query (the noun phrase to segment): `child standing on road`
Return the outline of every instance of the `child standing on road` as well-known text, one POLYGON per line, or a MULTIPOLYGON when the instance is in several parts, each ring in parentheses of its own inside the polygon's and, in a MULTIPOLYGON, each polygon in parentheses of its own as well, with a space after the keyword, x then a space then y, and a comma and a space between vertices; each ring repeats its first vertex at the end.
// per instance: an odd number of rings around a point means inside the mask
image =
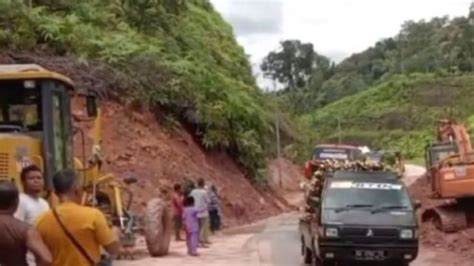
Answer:
POLYGON ((183 217, 185 223, 186 237, 187 246, 188 250, 188 254, 192 256, 198 256, 197 250, 199 242, 199 222, 197 214, 201 212, 194 205, 194 197, 186 197, 184 206, 183 217))

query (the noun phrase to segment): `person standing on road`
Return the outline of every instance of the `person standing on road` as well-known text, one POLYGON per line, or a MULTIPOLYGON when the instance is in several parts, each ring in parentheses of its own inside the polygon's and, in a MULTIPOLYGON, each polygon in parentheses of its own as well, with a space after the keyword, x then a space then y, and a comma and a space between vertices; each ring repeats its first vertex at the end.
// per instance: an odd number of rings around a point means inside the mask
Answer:
MULTIPOLYGON (((20 193, 19 200, 19 204, 17 209, 14 215, 16 218, 33 226, 39 216, 49 210, 49 205, 47 201, 41 198, 41 194, 44 188, 44 181, 42 173, 39 167, 35 165, 31 165, 22 169, 20 176, 23 187, 24 193, 20 193)), ((30 266, 36 266, 35 260, 33 254, 29 252, 27 255, 27 261, 30 266)))
POLYGON ((175 237, 176 241, 181 241, 180 233, 183 227, 183 196, 181 185, 175 183, 174 188, 174 192, 172 197, 173 207, 173 215, 174 223, 175 237))
POLYGON ((14 217, 14 215, 19 203, 19 192, 15 185, 11 182, 0 182, 0 230, 1 234, 0 241, 0 265, 5 266, 29 266, 26 259, 27 251, 32 252, 36 259, 37 265, 50 265, 52 262, 52 257, 50 252, 38 233, 38 232, 27 223, 19 220, 14 217))
POLYGON ((41 194, 44 188, 44 181, 42 173, 40 169, 35 165, 31 165, 24 168, 23 169, 20 175, 22 184, 23 185, 24 193, 21 193, 19 199, 19 204, 14 216, 18 219, 23 221, 31 225, 34 225, 38 217, 44 213, 49 210, 49 205, 47 201, 41 198, 41 194))
POLYGON ((198 256, 197 250, 199 242, 199 234, 200 230, 199 225, 199 220, 198 216, 202 211, 195 207, 195 201, 193 197, 187 197, 185 200, 183 215, 185 225, 186 235, 186 242, 187 246, 188 254, 192 256, 198 256))
POLYGON ((190 195, 194 198, 196 208, 200 210, 206 210, 198 214, 200 234, 200 241, 202 246, 204 247, 210 243, 209 238, 210 233, 209 214, 209 207, 210 201, 208 191, 205 187, 205 182, 203 178, 199 178, 197 185, 197 188, 193 189, 190 195))
POLYGON ((97 209, 80 205, 81 197, 81 189, 78 178, 73 170, 68 169, 57 173, 53 176, 53 184, 55 191, 59 198, 60 204, 40 217, 37 223, 37 228, 53 255, 53 266, 66 266, 64 265, 84 266, 97 265, 101 260, 101 246, 105 249, 110 256, 114 257, 119 251, 118 235, 111 230, 108 225, 105 217, 101 211, 97 209))
POLYGON ((210 229, 212 233, 214 233, 220 229, 221 220, 220 213, 220 200, 219 195, 217 192, 217 188, 213 185, 211 185, 210 188, 209 193, 210 203, 209 207, 210 225, 210 229))

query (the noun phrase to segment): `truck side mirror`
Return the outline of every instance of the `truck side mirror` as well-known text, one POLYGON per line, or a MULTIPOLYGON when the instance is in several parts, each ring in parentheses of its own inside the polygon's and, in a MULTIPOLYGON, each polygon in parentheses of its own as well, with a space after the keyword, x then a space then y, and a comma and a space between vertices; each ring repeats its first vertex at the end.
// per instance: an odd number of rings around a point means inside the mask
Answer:
POLYGON ((98 114, 96 97, 93 95, 88 95, 87 94, 86 99, 87 115, 90 117, 97 117, 98 114))
POLYGON ((416 199, 414 204, 415 210, 416 210, 420 209, 422 206, 422 205, 421 201, 417 200, 416 199))

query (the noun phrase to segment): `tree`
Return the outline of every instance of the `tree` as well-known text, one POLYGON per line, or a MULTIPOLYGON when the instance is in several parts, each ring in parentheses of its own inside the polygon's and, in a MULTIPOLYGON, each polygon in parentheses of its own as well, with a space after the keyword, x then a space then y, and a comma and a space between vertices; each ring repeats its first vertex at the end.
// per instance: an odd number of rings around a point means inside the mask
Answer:
POLYGON ((270 52, 261 65, 261 69, 265 77, 277 81, 285 86, 285 89, 292 90, 299 88, 303 88, 307 86, 312 76, 317 69, 320 69, 325 72, 329 72, 331 67, 330 60, 325 57, 319 55, 314 51, 313 44, 309 43, 303 43, 298 40, 287 40, 280 43, 281 47, 278 51, 270 52))
POLYGON ((473 1, 470 6, 469 11, 468 17, 469 21, 469 24, 472 26, 474 26, 474 1, 473 1))
POLYGON ((151 31, 157 28, 161 28, 166 31, 170 30, 168 25, 170 20, 170 16, 179 14, 179 13, 187 8, 186 2, 183 0, 118 0, 114 2, 120 10, 119 14, 125 17, 129 24, 130 24, 140 31, 151 31))

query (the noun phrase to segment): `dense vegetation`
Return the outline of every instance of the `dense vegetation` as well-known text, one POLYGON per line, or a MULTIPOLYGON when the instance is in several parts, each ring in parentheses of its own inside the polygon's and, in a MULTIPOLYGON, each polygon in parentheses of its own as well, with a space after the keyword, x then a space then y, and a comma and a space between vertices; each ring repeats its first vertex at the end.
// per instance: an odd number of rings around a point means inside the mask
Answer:
POLYGON ((327 141, 337 142, 340 136, 345 143, 365 144, 378 148, 389 148, 403 151, 405 156, 409 158, 422 156, 425 145, 434 137, 437 119, 453 117, 461 121, 468 121, 474 110, 472 103, 474 96, 474 75, 448 76, 444 77, 430 74, 395 75, 388 81, 352 96, 348 96, 313 113, 303 116, 304 123, 314 129, 312 139, 321 139, 327 141), (339 125, 342 131, 337 131, 339 125))
POLYGON ((238 160, 248 171, 249 176, 255 177, 259 169, 264 166, 264 159, 267 152, 268 135, 272 133, 271 114, 275 113, 257 88, 249 63, 243 50, 236 42, 232 29, 213 8, 208 0, 25 0, 0 0, 0 47, 11 49, 50 53, 78 58, 84 62, 100 62, 110 66, 121 85, 119 101, 147 107, 151 110, 164 110, 169 116, 182 121, 195 132, 206 148, 226 150, 238 160))
POLYGON ((301 143, 288 148, 292 155, 302 158, 308 158, 309 147, 316 142, 328 141, 337 142, 340 138, 343 142, 402 150, 407 157, 418 157, 422 155, 424 146, 433 136, 433 130, 437 119, 451 117, 474 123, 474 110, 471 103, 474 99, 474 5, 469 16, 450 19, 448 17, 434 18, 429 21, 406 22, 397 36, 379 41, 374 46, 335 65, 322 55, 313 50, 313 46, 292 39, 281 43, 281 49, 269 54, 261 66, 265 76, 280 82, 285 89, 271 94, 280 100, 281 106, 292 111, 294 117, 300 120, 306 136, 301 143), (310 54, 302 64, 297 55, 310 54), (299 82, 289 82, 293 79, 299 82))
POLYGON ((394 75, 414 73, 454 73, 465 73, 474 71, 474 13, 471 18, 467 17, 461 17, 450 19, 448 17, 434 18, 429 21, 422 20, 417 22, 409 21, 403 24, 401 30, 397 36, 379 41, 375 45, 362 52, 351 56, 335 66, 329 63, 327 58, 319 54, 306 44, 293 40, 282 42, 280 51, 270 53, 261 68, 266 76, 283 82, 284 90, 280 95, 299 107, 293 111, 299 114, 314 110, 344 97, 360 92, 389 79, 394 75), (287 62, 292 60, 299 66, 294 54, 311 54, 301 69, 287 62), (304 77, 304 82, 296 83, 286 82, 281 76, 289 77, 293 76, 304 77), (283 66, 278 69, 278 74, 273 73, 278 66, 283 66), (296 49, 290 49, 286 47, 296 47, 296 49), (277 60, 273 58, 281 58, 284 60, 277 60))

